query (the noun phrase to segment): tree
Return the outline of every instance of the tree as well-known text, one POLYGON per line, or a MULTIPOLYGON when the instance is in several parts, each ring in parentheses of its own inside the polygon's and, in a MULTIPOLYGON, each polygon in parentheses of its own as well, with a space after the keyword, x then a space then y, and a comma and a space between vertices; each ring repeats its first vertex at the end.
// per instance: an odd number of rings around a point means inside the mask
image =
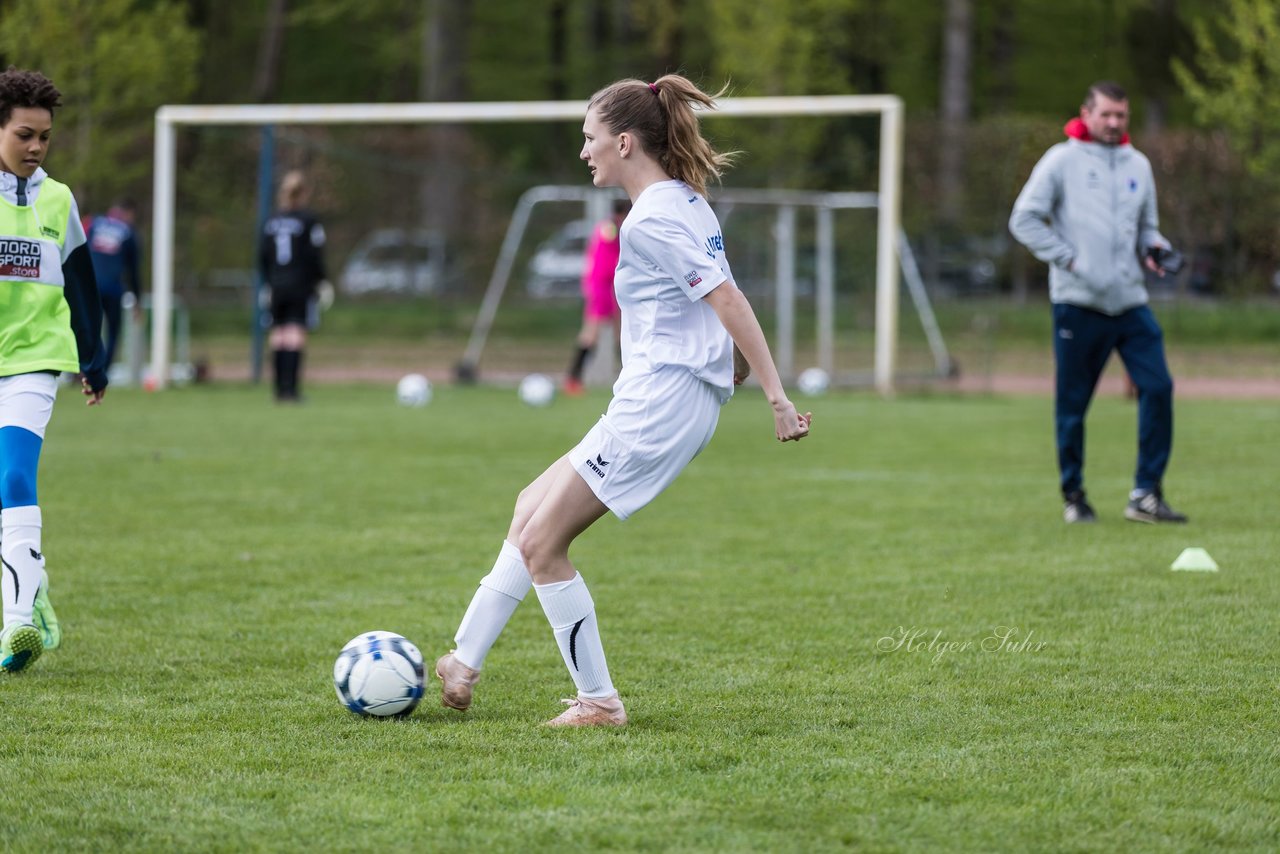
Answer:
POLYGON ((112 196, 130 189, 151 170, 150 143, 155 108, 166 103, 184 101, 193 90, 202 39, 186 22, 181 4, 167 0, 96 0, 92 4, 70 0, 8 0, 0 17, 0 54, 21 58, 23 66, 42 70, 62 90, 64 107, 58 111, 51 159, 59 179, 72 185, 88 204, 104 204, 112 196))
POLYGON ((279 82, 280 62, 284 41, 287 7, 287 0, 270 0, 259 46, 257 63, 252 92, 252 100, 259 102, 269 102, 273 100, 279 82))
POLYGON ((1252 179, 1242 188, 1240 232, 1245 245, 1254 255, 1276 260, 1280 255, 1275 229, 1280 188, 1280 94, 1280 53, 1274 48, 1280 38, 1280 10, 1272 0, 1230 0, 1226 14, 1215 15, 1212 28, 1203 18, 1195 22, 1193 30, 1197 51, 1194 69, 1185 62, 1175 61, 1174 72, 1192 104, 1198 121, 1206 126, 1224 129, 1252 179))
POLYGON ((1204 19, 1195 21, 1193 29, 1197 52, 1194 71, 1188 63, 1174 60, 1175 75, 1194 107, 1197 120, 1203 124, 1227 129, 1250 170, 1261 179, 1273 175, 1280 166, 1280 53, 1275 47, 1280 39, 1280 8, 1271 0, 1230 0, 1227 15, 1216 16, 1217 26, 1212 28, 1204 19))
POLYGON ((947 0, 943 39, 940 109, 939 179, 940 215, 944 221, 953 224, 958 219, 964 203, 963 184, 965 165, 965 144, 964 131, 970 117, 971 89, 970 71, 972 60, 973 19, 971 0, 947 0))

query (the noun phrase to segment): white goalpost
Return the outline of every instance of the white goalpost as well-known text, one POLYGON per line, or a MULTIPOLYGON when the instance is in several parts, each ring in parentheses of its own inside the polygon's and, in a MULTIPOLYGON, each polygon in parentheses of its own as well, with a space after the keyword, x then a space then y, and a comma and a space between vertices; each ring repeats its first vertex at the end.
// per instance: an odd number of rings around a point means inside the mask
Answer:
MULTIPOLYGON (((588 106, 586 101, 534 101, 530 102, 485 102, 366 104, 163 106, 156 111, 154 149, 151 358, 152 374, 157 390, 169 383, 174 283, 174 259, 176 187, 176 132, 180 126, 232 125, 409 124, 581 121, 588 106)), ((875 197, 877 213, 873 382, 883 395, 893 392, 898 346, 898 284, 903 136, 903 102, 894 95, 836 95, 745 98, 724 98, 710 115, 729 117, 806 117, 877 114, 879 118, 879 175, 875 197)))

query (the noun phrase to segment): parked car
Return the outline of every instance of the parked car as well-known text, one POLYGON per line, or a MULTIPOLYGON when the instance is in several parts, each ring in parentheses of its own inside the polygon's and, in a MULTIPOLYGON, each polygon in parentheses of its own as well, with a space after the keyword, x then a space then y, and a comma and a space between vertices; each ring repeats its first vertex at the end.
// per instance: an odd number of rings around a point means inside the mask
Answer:
POLYGON ((576 220, 568 223, 540 245, 529 262, 526 283, 526 290, 529 296, 537 299, 580 296, 587 244, 592 230, 592 224, 587 220, 576 220))
POLYGON ((443 234, 426 230, 381 229, 369 233, 351 252, 342 271, 339 284, 345 294, 356 296, 372 294, 431 295, 443 292, 446 282, 446 255, 443 234))
POLYGON ((939 295, 960 297, 986 295, 999 290, 1002 279, 1007 277, 1007 255, 1010 250, 1009 240, 1002 236, 990 237, 979 235, 935 232, 913 239, 911 243, 921 273, 926 283, 939 295))

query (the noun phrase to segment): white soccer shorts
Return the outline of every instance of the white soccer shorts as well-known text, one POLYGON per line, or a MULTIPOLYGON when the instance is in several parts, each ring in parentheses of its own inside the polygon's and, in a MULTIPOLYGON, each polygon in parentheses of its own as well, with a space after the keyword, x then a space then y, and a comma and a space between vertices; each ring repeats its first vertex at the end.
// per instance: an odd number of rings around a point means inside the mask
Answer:
POLYGON ((23 428, 43 438, 50 419, 57 392, 57 379, 53 373, 37 372, 0 377, 0 428, 14 426, 23 428))
POLYGON ((569 461, 595 494, 619 519, 626 519, 658 496, 708 444, 716 428, 721 407, 720 392, 682 367, 668 367, 628 384, 626 389, 616 390, 607 411, 569 455, 569 461))

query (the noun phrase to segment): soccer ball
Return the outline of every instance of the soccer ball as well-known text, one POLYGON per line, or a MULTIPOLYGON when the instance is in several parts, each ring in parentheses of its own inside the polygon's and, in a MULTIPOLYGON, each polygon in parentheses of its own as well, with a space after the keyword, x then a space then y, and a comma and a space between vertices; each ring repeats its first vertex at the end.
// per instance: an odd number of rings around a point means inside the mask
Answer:
POLYGON ((340 702, 353 713, 364 716, 406 716, 412 712, 423 696, 425 678, 424 659, 417 647, 401 635, 385 631, 370 631, 355 637, 344 646, 334 664, 334 685, 340 702))
POLYGON ((432 387, 430 382, 425 376, 415 373, 405 375, 398 381, 396 392, 396 398, 398 403, 403 406, 414 407, 423 407, 431 401, 432 395, 432 387))
POLYGON ((544 407, 550 405, 555 395, 555 384, 550 378, 543 374, 536 373, 526 376, 521 382, 519 388, 519 397, 525 404, 536 407, 544 407))
POLYGON ((798 386, 802 393, 809 396, 818 396, 823 394, 829 389, 830 379, 826 371, 817 367, 811 367, 801 372, 797 381, 798 386))

